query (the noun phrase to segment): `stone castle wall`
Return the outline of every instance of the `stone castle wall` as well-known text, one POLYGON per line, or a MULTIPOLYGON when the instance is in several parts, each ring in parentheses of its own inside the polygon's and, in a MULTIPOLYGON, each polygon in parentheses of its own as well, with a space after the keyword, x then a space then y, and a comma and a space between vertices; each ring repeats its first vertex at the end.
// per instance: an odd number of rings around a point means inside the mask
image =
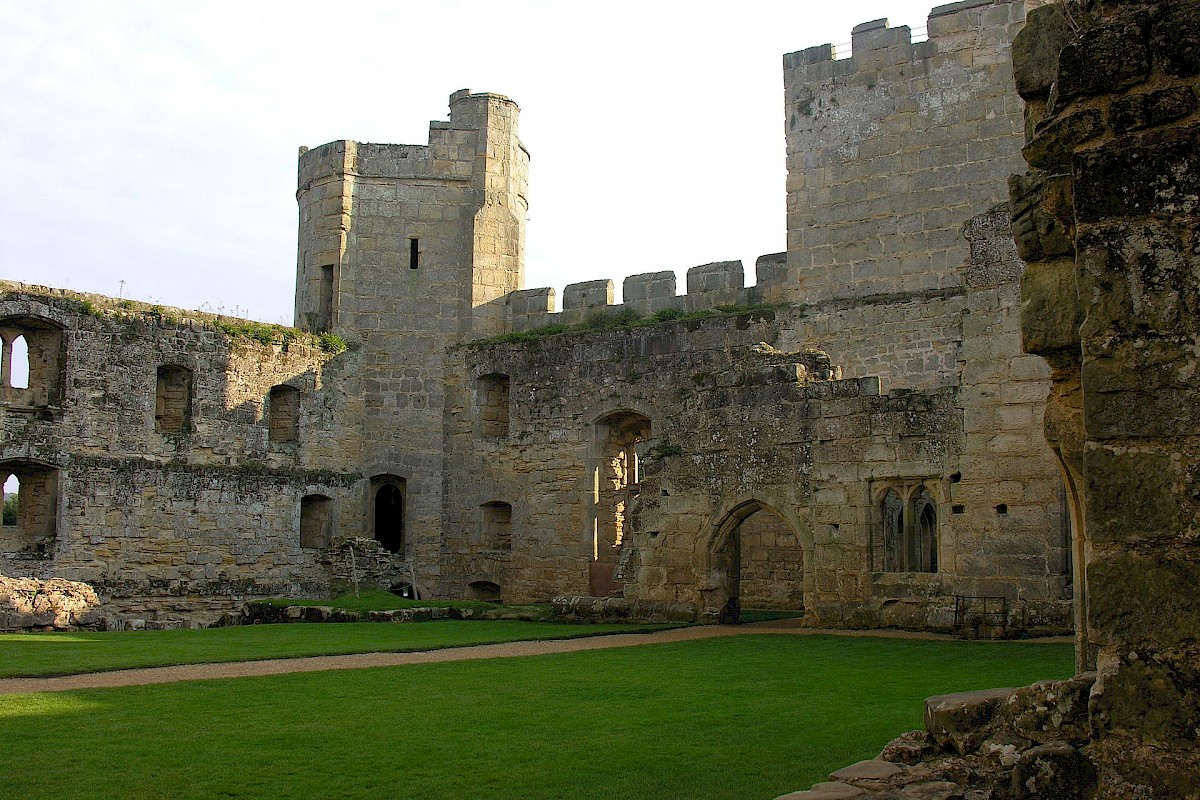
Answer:
MULTIPOLYGON (((643 319, 669 308, 682 313, 770 306, 776 311, 771 343, 786 352, 826 351, 844 378, 877 381, 884 393, 911 390, 929 402, 948 404, 952 435, 939 428, 925 432, 946 451, 940 461, 917 460, 902 450, 846 444, 856 427, 851 420, 822 419, 813 446, 829 477, 820 501, 791 499, 794 506, 853 529, 844 567, 853 591, 815 573, 831 563, 806 544, 807 601, 813 605, 825 590, 826 617, 848 599, 891 597, 893 619, 945 617, 945 604, 912 602, 914 595, 1002 595, 1011 600, 1059 601, 1070 588, 1069 526, 1059 470, 1040 432, 1050 373, 1045 364, 1021 351, 1019 279, 1024 266, 1012 245, 1003 179, 1020 160, 1022 116, 1009 65, 1010 42, 1035 2, 985 1, 941 6, 930 15, 930 41, 913 45, 906 29, 891 29, 881 20, 855 29, 853 57, 836 62, 828 45, 785 56, 789 166, 789 252, 758 259, 756 285, 747 287, 741 262, 720 262, 689 269, 685 294, 678 295, 671 271, 631 276, 623 283, 623 304, 614 306, 612 281, 591 281, 567 286, 557 313, 553 288, 516 291, 507 297, 509 331, 527 333, 607 318, 643 319), (879 523, 871 488, 883 481, 935 477, 944 492, 946 531, 938 580, 887 575, 870 564, 870 534, 879 523)), ((582 371, 525 391, 521 374, 508 372, 515 416, 520 403, 550 406, 529 414, 551 416, 558 436, 579 439, 581 450, 529 451, 570 467, 563 488, 589 471, 588 420, 562 416, 561 383, 587 396, 612 392, 614 404, 637 408, 638 389, 625 385, 615 367, 600 389, 582 380, 582 371)), ((652 375, 684 396, 693 389, 679 373, 687 358, 652 360, 643 334, 636 329, 613 345, 630 374, 652 375)), ((561 514, 586 527, 588 498, 573 498, 561 514)), ((520 370, 540 373, 548 344, 536 344, 520 370)), ((520 458, 505 470, 545 475, 520 458)), ((578 355, 584 333, 560 340, 578 355)), ((703 566, 689 565, 689 581, 702 583, 703 566)), ((572 540, 564 522, 558 545, 572 540)), ((803 419, 783 414, 781 425, 803 419)), ((521 522, 514 509, 514 538, 521 522)))
POLYGON ((1072 16, 1047 8, 1020 41, 1013 65, 1027 103, 1029 172, 1012 179, 1020 246, 1030 264, 1023 283, 1025 344, 1054 367, 1054 384, 1046 415, 1046 433, 1068 477, 1076 530, 1078 667, 1099 673, 1088 699, 1090 734, 1078 747, 1097 771, 1088 798, 1195 798, 1200 780, 1200 694, 1200 603, 1195 588, 1200 568, 1200 491, 1196 344, 1200 336, 1200 2, 1105 1, 1071 6, 1072 16))
POLYGON ((315 549, 300 547, 300 498, 315 494, 329 497, 344 520, 358 516, 357 477, 350 471, 357 446, 355 428, 343 423, 359 414, 353 392, 331 391, 329 381, 342 382, 353 355, 329 356, 312 338, 286 328, 276 332, 294 337, 286 346, 231 336, 218 325, 245 324, 217 316, 6 282, 0 286, 0 317, 19 330, 54 330, 59 338, 59 370, 47 376, 58 402, 26 405, 7 404, 0 419, 0 466, 21 480, 19 525, 3 528, 0 572, 11 575, 56 576, 86 580, 106 595, 266 594, 299 587, 318 592, 329 585, 315 549), (163 365, 187 370, 186 401, 179 430, 164 430, 157 372, 163 365), (300 392, 294 441, 270 441, 270 389, 284 385, 300 392))
POLYGON ((1060 477, 1039 431, 1050 371, 1019 348, 1019 260, 989 167, 952 170, 910 159, 910 183, 881 181, 897 168, 881 152, 918 151, 932 138, 949 158, 952 138, 1013 126, 1013 93, 995 65, 1032 2, 996 0, 935 8, 929 43, 910 45, 906 33, 873 22, 856 30, 854 58, 835 62, 827 48, 786 56, 790 209, 805 201, 814 217, 789 216, 789 252, 759 258, 756 285, 747 287, 741 262, 719 262, 690 269, 682 296, 670 271, 627 277, 618 307, 610 280, 571 284, 557 313, 553 289, 521 289, 528 157, 516 134, 517 105, 497 94, 454 93, 448 122, 431 124, 427 146, 334 142, 300 153, 296 322, 348 351, 303 363, 292 349, 223 340, 201 323, 146 324, 125 334, 139 363, 104 377, 84 353, 105 352, 93 329, 117 322, 119 307, 77 312, 29 334, 40 363, 58 364, 64 380, 46 391, 111 445, 100 462, 83 437, 64 444, 59 461, 24 465, 27 481, 57 481, 56 501, 30 510, 31 552, 61 547, 76 509, 87 509, 89 531, 128 521, 129 541, 111 549, 97 531, 86 571, 127 570, 111 584, 198 587, 256 572, 270 585, 340 588, 359 580, 386 587, 415 581, 426 594, 543 601, 554 595, 624 595, 634 602, 692 603, 715 616, 728 601, 802 608, 823 624, 949 627, 956 595, 1002 597, 1016 628, 1061 623, 1071 575, 1060 477), (261 418, 268 408, 296 408, 297 443, 271 441, 288 424, 261 418), (920 262, 919 279, 883 279, 904 247, 920 262), (812 253, 837 241, 847 258, 814 278, 812 253), (164 557, 131 541, 158 525, 173 531, 164 557), (796 199, 812 177, 799 151, 827 164, 813 196, 796 199), (122 491, 150 510, 100 515, 122 491), (145 394, 145 365, 162 363, 160 398, 145 394), (152 427, 187 417, 187 436, 144 433, 152 427), (267 530, 253 545, 219 531, 267 530), (218 516, 193 534, 200 505, 218 516), (85 398, 65 402, 81 381, 94 387, 85 398), (896 207, 919 209, 900 229, 896 207), (909 190, 936 173, 937 190, 909 190), (901 96, 921 105, 917 110, 890 105, 901 96), (885 517, 892 502, 905 504, 903 516, 885 517), (825 99, 805 106, 802 90, 825 99), (53 517, 54 536, 37 527, 53 517), (853 118, 876 122, 849 130, 853 118), (178 405, 189 387, 194 405, 178 405))
POLYGON ((865 23, 853 29, 853 55, 842 60, 828 44, 784 56, 788 188, 788 300, 809 303, 831 298, 948 288, 963 285, 958 268, 969 256, 959 228, 1006 199, 1004 180, 1020 163, 1022 109, 1012 81, 1010 47, 1028 9, 1043 4, 1038 0, 976 0, 937 7, 929 15, 927 41, 913 44, 908 27, 888 28, 886 19, 865 23))
POLYGON ((333 331, 369 355, 359 364, 363 409, 356 418, 363 446, 355 467, 373 480, 368 506, 385 485, 398 486, 403 494, 404 556, 419 564, 422 585, 436 584, 442 521, 442 473, 445 348, 466 337, 500 333, 503 321, 502 295, 519 287, 523 279, 524 222, 527 210, 528 155, 517 137, 517 105, 503 96, 460 91, 450 96, 450 121, 431 123, 426 146, 335 142, 301 152, 298 171, 299 239, 297 262, 297 322, 303 327, 333 331))
POLYGON ((831 625, 953 627, 955 594, 1006 596, 1016 627, 1035 617, 1062 622, 1065 557, 1055 484, 1033 485, 1029 465, 1015 470, 1031 484, 1013 482, 986 490, 1004 492, 1013 507, 1001 516, 981 493, 1008 464, 968 458, 958 388, 881 392, 879 378, 837 379, 839 370, 819 351, 782 352, 771 346, 796 329, 801 310, 755 311, 599 333, 565 334, 528 342, 469 345, 449 379, 451 398, 447 474, 473 476, 447 490, 447 526, 461 532, 479 530, 489 506, 498 502, 511 506, 511 528, 504 551, 464 535, 446 542, 443 591, 458 596, 477 580, 497 584, 505 598, 525 602, 615 590, 631 600, 694 603, 714 617, 740 580, 741 602, 804 607, 812 620, 831 625), (911 489, 926 485, 937 509, 939 562, 935 573, 888 571, 883 565, 878 504, 887 488, 911 489), (640 419, 640 478, 623 486, 623 509, 607 496, 611 434, 640 419), (484 435, 492 394, 482 388, 500 379, 508 386, 504 435, 484 435), (613 515, 628 522, 622 542, 613 541, 613 515), (596 568, 615 581, 612 586, 596 580, 596 568))

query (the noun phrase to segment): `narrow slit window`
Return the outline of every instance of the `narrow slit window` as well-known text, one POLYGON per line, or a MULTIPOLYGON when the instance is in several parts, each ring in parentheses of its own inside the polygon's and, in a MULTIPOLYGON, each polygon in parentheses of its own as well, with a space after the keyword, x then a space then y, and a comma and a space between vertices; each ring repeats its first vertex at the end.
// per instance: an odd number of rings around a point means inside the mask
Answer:
POLYGON ((415 270, 419 268, 419 238, 411 238, 408 240, 409 244, 409 268, 415 270))

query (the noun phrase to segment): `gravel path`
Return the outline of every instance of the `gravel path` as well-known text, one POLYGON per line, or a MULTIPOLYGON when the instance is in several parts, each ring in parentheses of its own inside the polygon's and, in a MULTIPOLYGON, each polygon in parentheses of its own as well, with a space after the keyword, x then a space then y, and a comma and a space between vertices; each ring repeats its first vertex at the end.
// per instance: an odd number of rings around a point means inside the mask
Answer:
MULTIPOLYGON (((898 638, 953 639, 944 635, 898 631, 848 631, 802 628, 797 620, 782 620, 737 626, 696 626, 649 633, 615 634, 564 640, 527 641, 400 653, 372 653, 186 665, 112 671, 45 678, 22 678, 0 679, 0 695, 33 692, 48 692, 154 684, 195 680, 276 675, 293 673, 528 656, 695 640, 742 634, 815 634, 898 638)), ((1071 642, 1069 638, 1057 637, 1038 641, 1071 642)))

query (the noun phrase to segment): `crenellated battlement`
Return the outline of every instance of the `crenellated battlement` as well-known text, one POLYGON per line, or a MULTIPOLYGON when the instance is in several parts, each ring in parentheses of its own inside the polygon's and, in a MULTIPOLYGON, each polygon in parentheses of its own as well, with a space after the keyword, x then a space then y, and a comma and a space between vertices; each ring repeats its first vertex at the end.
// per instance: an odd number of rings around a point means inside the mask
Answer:
POLYGON ((610 278, 569 284, 563 290, 561 311, 555 311, 557 295, 555 289, 546 287, 513 291, 505 297, 507 332, 520 332, 554 324, 571 325, 580 323, 599 310, 619 312, 626 309, 640 316, 647 316, 671 308, 684 312, 712 310, 724 306, 744 306, 783 301, 786 279, 786 253, 762 255, 756 261, 757 286, 745 286, 743 263, 739 260, 712 263, 689 268, 686 277, 686 294, 677 294, 677 278, 673 270, 631 275, 625 278, 622 285, 623 304, 614 304, 614 283, 610 278))
POLYGON ((968 66, 982 64, 975 56, 998 47, 1006 48, 1030 9, 1044 4, 1050 0, 963 0, 935 7, 928 16, 928 40, 914 43, 909 26, 889 27, 887 18, 865 22, 853 28, 851 34, 851 52, 848 57, 831 44, 823 44, 784 55, 784 69, 790 86, 793 80, 823 81, 869 72, 892 66, 912 64, 959 53, 968 66))
POLYGON ((1008 174, 1021 171, 1023 113, 1015 94, 1011 65, 1012 43, 1030 11, 1048 0, 965 0, 935 8, 928 16, 928 41, 914 43, 908 26, 889 27, 886 18, 863 23, 852 30, 852 56, 838 61, 836 49, 829 43, 785 55, 784 72, 788 181, 788 286, 794 302, 810 303, 843 298, 959 287, 969 254, 961 230, 962 221, 984 214, 1007 198, 1003 188, 1008 174))

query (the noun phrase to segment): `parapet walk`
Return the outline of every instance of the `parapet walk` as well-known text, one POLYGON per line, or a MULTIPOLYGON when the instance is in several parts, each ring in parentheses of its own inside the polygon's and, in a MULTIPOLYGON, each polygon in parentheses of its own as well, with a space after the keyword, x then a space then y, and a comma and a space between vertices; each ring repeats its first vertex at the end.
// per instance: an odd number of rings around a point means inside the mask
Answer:
POLYGON ((614 304, 614 282, 610 279, 581 282, 567 285, 563 291, 561 312, 555 312, 556 291, 549 287, 513 291, 504 297, 509 331, 518 332, 555 324, 571 325, 583 322, 598 311, 630 310, 642 317, 672 308, 685 312, 711 310, 726 306, 746 306, 785 301, 787 266, 786 252, 760 256, 756 262, 757 286, 745 287, 743 261, 725 261, 696 266, 687 271, 685 296, 676 294, 677 280, 673 270, 632 275, 625 278, 622 285, 622 304, 614 304))

